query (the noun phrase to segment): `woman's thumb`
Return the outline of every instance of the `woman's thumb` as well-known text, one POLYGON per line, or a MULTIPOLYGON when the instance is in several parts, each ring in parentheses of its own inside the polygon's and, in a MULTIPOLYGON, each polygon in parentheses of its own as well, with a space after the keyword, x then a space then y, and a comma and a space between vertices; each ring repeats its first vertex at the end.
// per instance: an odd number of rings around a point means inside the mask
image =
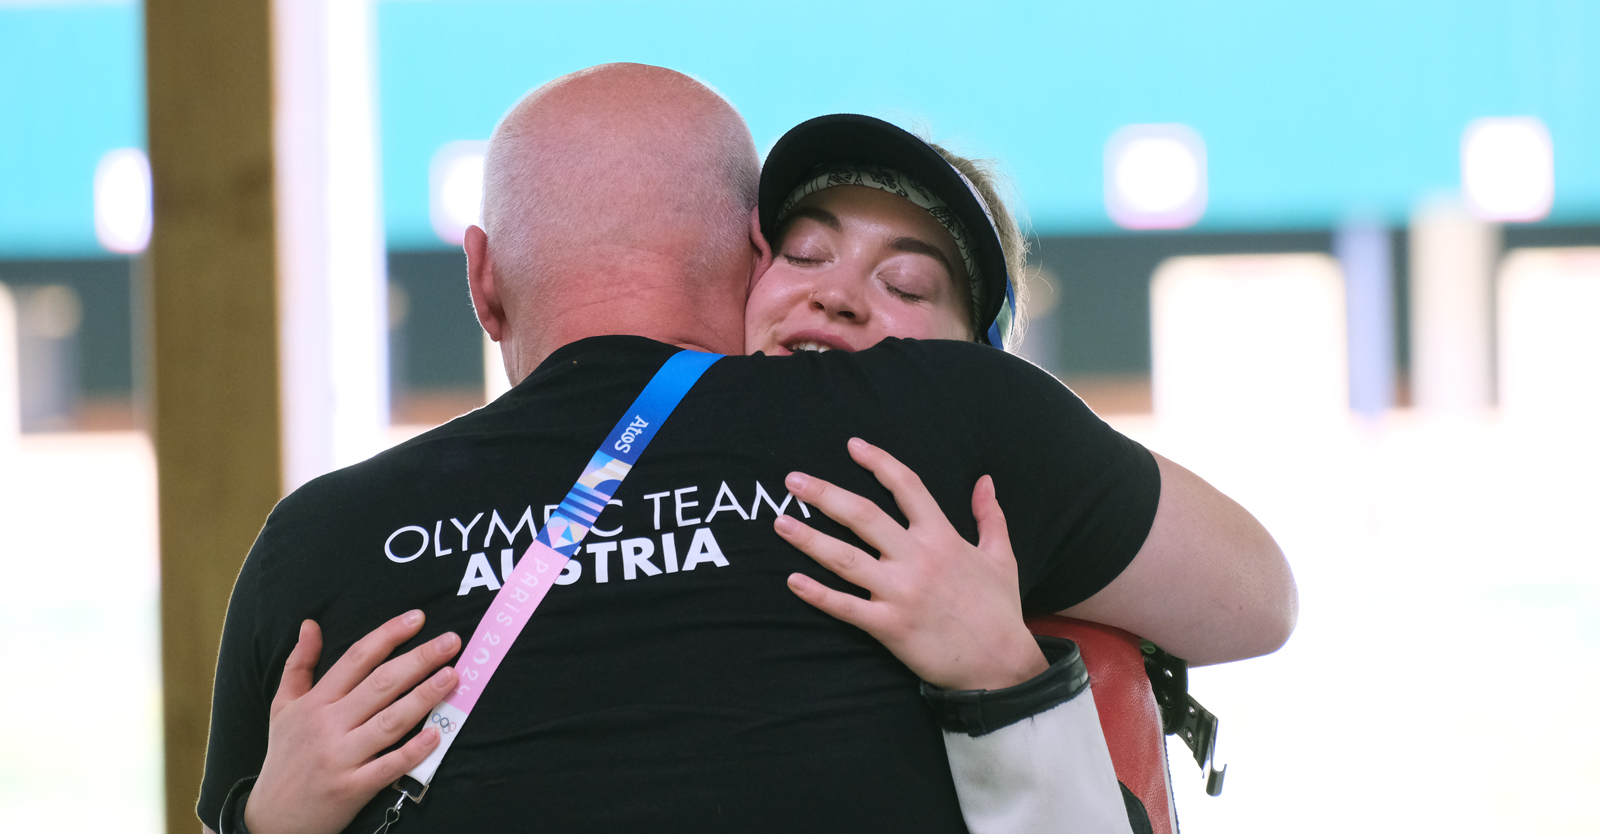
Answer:
POLYGON ((1005 516, 996 499, 992 477, 985 475, 979 479, 974 489, 972 500, 972 508, 979 534, 979 549, 991 556, 1003 554, 1009 558, 1013 558, 1005 516))

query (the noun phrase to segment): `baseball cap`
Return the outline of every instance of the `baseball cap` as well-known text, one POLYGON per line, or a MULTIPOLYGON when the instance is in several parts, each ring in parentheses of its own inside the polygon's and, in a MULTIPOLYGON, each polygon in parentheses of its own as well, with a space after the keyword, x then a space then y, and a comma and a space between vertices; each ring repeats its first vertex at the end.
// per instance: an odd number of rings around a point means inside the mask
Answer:
POLYGON ((895 170, 921 183, 944 201, 971 238, 977 267, 973 295, 979 341, 1003 348, 1005 335, 1009 331, 1015 304, 1000 237, 988 206, 971 182, 926 141, 903 129, 880 119, 858 114, 833 114, 810 119, 789 130, 771 149, 762 168, 758 196, 760 227, 769 241, 775 241, 780 211, 791 194, 824 167, 842 164, 874 166, 895 170))

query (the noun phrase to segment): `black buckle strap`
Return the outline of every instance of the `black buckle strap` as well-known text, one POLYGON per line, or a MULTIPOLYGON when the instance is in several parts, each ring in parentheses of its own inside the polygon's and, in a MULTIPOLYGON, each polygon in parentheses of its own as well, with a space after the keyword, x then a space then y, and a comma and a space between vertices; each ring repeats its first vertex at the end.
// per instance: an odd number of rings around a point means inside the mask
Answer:
POLYGON ((1220 721, 1187 692, 1187 662, 1168 653, 1146 640, 1141 643, 1146 669, 1162 718, 1163 731, 1167 734, 1176 734, 1192 752, 1206 779, 1206 793, 1211 796, 1221 795, 1227 766, 1215 767, 1215 747, 1220 721))

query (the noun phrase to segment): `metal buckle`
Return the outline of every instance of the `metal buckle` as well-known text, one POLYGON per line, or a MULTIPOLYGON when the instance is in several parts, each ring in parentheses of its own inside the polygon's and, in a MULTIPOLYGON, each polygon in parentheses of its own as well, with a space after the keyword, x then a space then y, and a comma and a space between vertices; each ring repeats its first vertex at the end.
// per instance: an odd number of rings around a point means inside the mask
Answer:
POLYGON ((1186 708, 1180 719, 1177 734, 1191 750, 1206 779, 1206 793, 1211 796, 1217 796, 1221 793, 1226 771, 1225 765, 1219 770, 1215 768, 1215 746, 1220 721, 1186 692, 1185 696, 1186 708))

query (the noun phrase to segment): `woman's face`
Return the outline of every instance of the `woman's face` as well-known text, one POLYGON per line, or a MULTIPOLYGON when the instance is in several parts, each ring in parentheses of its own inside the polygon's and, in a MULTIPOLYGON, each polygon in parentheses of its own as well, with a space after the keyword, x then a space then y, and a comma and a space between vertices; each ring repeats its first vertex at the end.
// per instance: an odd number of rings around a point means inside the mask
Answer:
POLYGON ((793 210, 778 233, 772 266, 754 284, 746 307, 746 352, 784 355, 803 350, 862 350, 887 337, 971 340, 968 277, 952 237, 927 211, 896 195, 863 186, 835 186, 810 195, 793 210))

